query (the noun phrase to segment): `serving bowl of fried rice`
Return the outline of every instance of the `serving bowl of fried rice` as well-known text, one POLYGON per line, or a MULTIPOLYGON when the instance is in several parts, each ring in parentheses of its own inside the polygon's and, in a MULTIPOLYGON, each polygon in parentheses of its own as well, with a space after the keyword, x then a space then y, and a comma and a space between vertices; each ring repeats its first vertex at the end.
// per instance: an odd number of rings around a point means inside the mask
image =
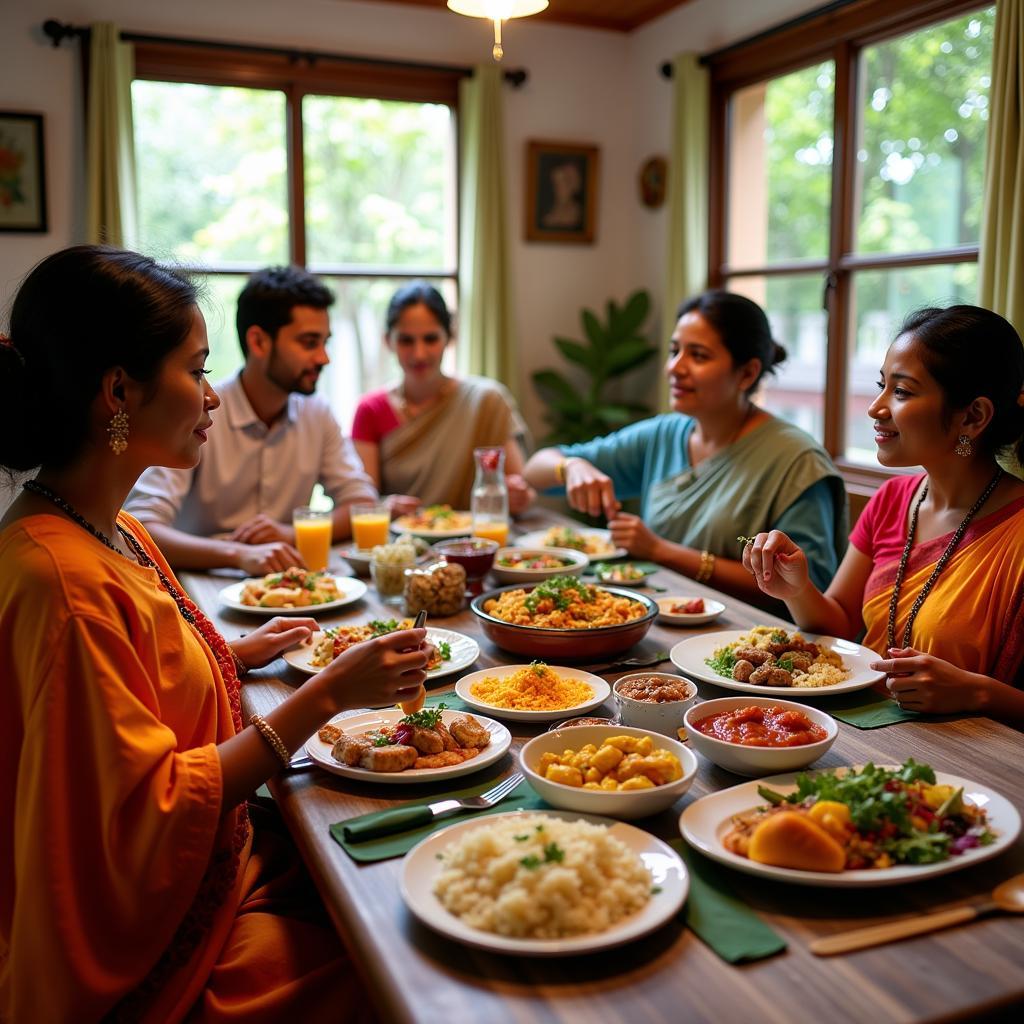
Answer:
POLYGON ((542 658, 550 662, 562 660, 597 660, 626 650, 640 641, 647 633, 658 614, 658 607, 651 598, 627 589, 589 584, 575 577, 561 576, 532 586, 508 585, 488 592, 475 598, 470 605, 488 639, 507 651, 542 658))

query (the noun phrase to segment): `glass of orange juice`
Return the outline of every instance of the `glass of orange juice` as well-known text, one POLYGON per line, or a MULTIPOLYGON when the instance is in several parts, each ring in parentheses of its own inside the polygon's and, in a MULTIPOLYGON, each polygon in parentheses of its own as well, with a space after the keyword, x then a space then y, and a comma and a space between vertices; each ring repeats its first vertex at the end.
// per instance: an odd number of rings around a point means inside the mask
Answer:
POLYGON ((505 546, 508 540, 509 526, 507 520, 488 520, 474 519, 472 532, 474 536, 496 541, 501 546, 505 546))
POLYGON ((390 513, 386 503, 354 503, 350 509, 350 515, 353 539, 357 549, 367 551, 379 545, 387 544, 389 539, 390 513))
POLYGON ((296 546, 303 558, 307 569, 311 571, 323 571, 327 569, 333 530, 332 511, 315 509, 308 506, 293 509, 293 524, 295 532, 296 546))

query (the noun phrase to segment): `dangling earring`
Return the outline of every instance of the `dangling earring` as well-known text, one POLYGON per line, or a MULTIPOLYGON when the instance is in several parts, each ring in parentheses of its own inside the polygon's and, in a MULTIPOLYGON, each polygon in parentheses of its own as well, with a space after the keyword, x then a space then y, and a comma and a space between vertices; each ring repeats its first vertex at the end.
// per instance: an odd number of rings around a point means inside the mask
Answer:
POLYGON ((957 456, 966 457, 970 457, 974 451, 971 439, 967 434, 960 434, 957 439, 957 443, 954 448, 954 452, 957 456))
POLYGON ((127 449, 128 429, 128 417, 124 409, 119 409, 112 417, 108 426, 109 444, 115 455, 121 455, 127 449))

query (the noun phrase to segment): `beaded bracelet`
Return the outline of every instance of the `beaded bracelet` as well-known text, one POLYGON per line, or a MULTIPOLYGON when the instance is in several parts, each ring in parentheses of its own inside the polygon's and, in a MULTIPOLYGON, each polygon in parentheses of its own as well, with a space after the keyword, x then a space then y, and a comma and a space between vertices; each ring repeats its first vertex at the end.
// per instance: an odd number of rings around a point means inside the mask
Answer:
POLYGON ((261 715, 253 714, 249 720, 250 724, 255 727, 262 737, 272 749, 285 768, 289 767, 291 759, 289 751, 276 731, 261 715))
POLYGON ((228 651, 230 652, 235 668, 237 676, 241 678, 247 674, 249 670, 248 666, 245 664, 230 645, 228 645, 228 651))
POLYGON ((697 572, 694 577, 697 582, 704 583, 708 582, 711 578, 713 574, 716 560, 716 556, 704 549, 700 554, 700 564, 697 572))

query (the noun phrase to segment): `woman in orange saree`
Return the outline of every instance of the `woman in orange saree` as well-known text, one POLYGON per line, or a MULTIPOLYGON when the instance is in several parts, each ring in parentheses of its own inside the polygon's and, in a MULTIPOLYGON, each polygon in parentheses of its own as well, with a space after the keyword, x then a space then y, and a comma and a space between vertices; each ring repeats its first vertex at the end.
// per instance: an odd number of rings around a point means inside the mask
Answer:
POLYGON ((409 631, 351 649, 264 718, 242 723, 238 676, 309 636, 313 619, 277 619, 228 644, 188 598, 143 527, 119 508, 136 478, 148 465, 195 465, 220 401, 204 379, 208 343, 194 288, 185 278, 131 252, 84 245, 50 256, 29 274, 13 303, 10 338, 0 338, 0 469, 10 475, 39 468, 0 521, 0 912, 0 1020, 256 1021, 353 1019, 367 1003, 332 931, 315 913, 278 841, 252 826, 244 799, 337 709, 410 697, 424 679, 423 631, 409 631))
POLYGON ((934 713, 979 711, 997 719, 1024 721, 1024 483, 1002 470, 997 455, 1024 461, 1024 346, 1011 325, 997 314, 977 307, 955 306, 945 309, 929 308, 910 315, 887 353, 880 374, 880 393, 867 412, 874 419, 879 462, 888 467, 923 466, 924 475, 893 477, 871 498, 851 536, 851 545, 832 584, 823 595, 809 582, 804 553, 782 532, 760 534, 744 548, 744 563, 764 592, 783 599, 801 628, 851 639, 865 632, 865 644, 881 656, 871 667, 886 674, 886 688, 902 708, 934 713))

